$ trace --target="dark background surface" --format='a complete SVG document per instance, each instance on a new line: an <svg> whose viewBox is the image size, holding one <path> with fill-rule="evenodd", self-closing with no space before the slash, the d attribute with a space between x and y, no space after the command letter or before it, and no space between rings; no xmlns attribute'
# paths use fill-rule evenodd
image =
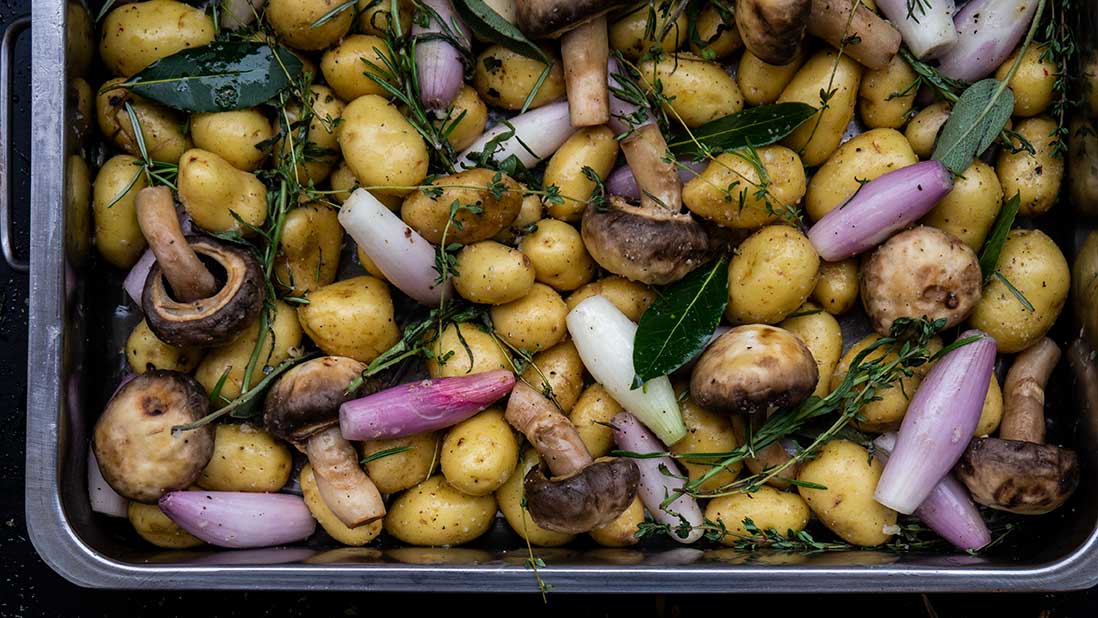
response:
<svg viewBox="0 0 1098 618"><path fill-rule="evenodd" d="M813 611L884 615L888 618L952 616L995 617L1011 616L1074 617L1098 616L1098 592L1051 595L791 595L734 597L702 596L570 596L549 594L546 604L536 594L495 596L407 595L352 593L271 593L107 591L84 590L65 581L41 561L27 538L24 504L27 294L28 278L0 264L0 618L42 616L88 617L118 616L170 618L174 616L364 616L381 614L412 616L434 613L462 616L473 611L496 615L613 616L689 616L712 612L740 616L770 612L783 617ZM29 179L31 167L29 143L34 124L29 109L30 57L28 32L18 41L14 75L13 122L14 145L10 152L18 256L26 257ZM0 27L29 12L30 0L0 0Z"/></svg>

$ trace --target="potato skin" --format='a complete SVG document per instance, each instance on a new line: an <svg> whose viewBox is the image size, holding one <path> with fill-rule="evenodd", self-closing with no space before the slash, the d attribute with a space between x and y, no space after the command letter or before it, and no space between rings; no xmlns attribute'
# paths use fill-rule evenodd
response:
<svg viewBox="0 0 1098 618"><path fill-rule="evenodd" d="M569 291L574 290L587 283L593 278L597 269L596 264L588 252L579 231L570 224L554 219L544 219L536 223L536 229L522 238L518 249L530 259L538 282L548 285L559 291Z"/></svg>
<svg viewBox="0 0 1098 618"><path fill-rule="evenodd" d="M406 197L401 208L401 216L405 223L431 243L438 244L442 242L444 231L446 243L460 243L467 244L491 238L503 230L513 222L521 209L522 195L521 186L507 175L484 168L477 168L437 178L430 184L443 190L437 197L428 195L422 191L414 191ZM452 204L455 200L464 206L473 205L481 208L480 213L465 208L458 211L454 217L455 224L446 229ZM498 197L490 190L499 186L502 190Z"/></svg>
<svg viewBox="0 0 1098 618"><path fill-rule="evenodd" d="M961 176L955 179L953 189L923 218L922 223L952 234L963 241L976 252L983 248L984 241L1001 207L1003 199L1003 191L994 168L976 159L964 172Z"/></svg>
<svg viewBox="0 0 1098 618"><path fill-rule="evenodd" d="M316 478L310 465L306 464L300 473L299 481L301 486L304 501L311 513L328 535L341 544L351 546L363 546L376 538L382 529L382 520L376 520L367 524L353 528L346 526L331 510L323 500L316 483Z"/></svg>
<svg viewBox="0 0 1098 618"><path fill-rule="evenodd" d="M733 18L730 14L726 22L720 13L714 5L706 5L697 16L695 28L701 43L691 40L690 45L691 50L695 55L704 59L723 59L744 46Z"/></svg>
<svg viewBox="0 0 1098 618"><path fill-rule="evenodd" d="M498 334L504 341L517 348L531 352L541 350L547 350L563 340L567 333L565 322L567 307L556 291L543 284L535 283L528 295L511 303L490 307L489 314Z"/></svg>
<svg viewBox="0 0 1098 618"><path fill-rule="evenodd" d="M144 2L121 5L111 11L102 24L99 51L103 62L113 75L127 77L134 75L155 61L188 48L201 47L213 41L215 34L212 20L203 10L172 0L149 0Z"/></svg>
<svg viewBox="0 0 1098 618"><path fill-rule="evenodd" d="M439 436L434 431L405 437L379 440L370 440L362 443L362 454L364 459L378 452L394 448L411 447L409 450L368 461L365 465L368 476L382 494L394 494L414 486L430 477L434 472L438 463Z"/></svg>
<svg viewBox="0 0 1098 618"><path fill-rule="evenodd" d="M274 277L279 286L294 296L302 296L333 282L337 274L343 241L344 231L338 220L337 211L323 204L309 204L290 210L284 221L280 243L281 253L276 259Z"/></svg>
<svg viewBox="0 0 1098 618"><path fill-rule="evenodd" d="M832 315L823 311L817 306L811 303L805 303L796 313L804 315L788 318L780 323L779 327L786 329L799 337L809 349L817 365L819 375L817 385L812 394L821 397L826 396L830 391L831 376L842 355L843 344L842 331L839 324Z"/></svg>
<svg viewBox="0 0 1098 618"><path fill-rule="evenodd" d="M66 256L75 263L80 265L87 256L91 247L93 222L92 217L93 186L91 172L86 160L80 155L73 154L67 157L66 162L64 206L67 226L64 237Z"/></svg>
<svg viewBox="0 0 1098 618"><path fill-rule="evenodd" d="M96 117L101 134L126 153L135 156L142 155L125 103L130 103L139 124L149 157L154 160L169 163L177 163L184 152L193 147L190 137L181 131L185 120L181 114L169 108L131 93L121 87L122 77L107 81L98 91L96 97Z"/></svg>
<svg viewBox="0 0 1098 618"><path fill-rule="evenodd" d="M410 189L398 188L418 185L426 177L429 157L426 144L397 108L385 99L376 95L367 95L356 99L346 106L342 114L343 120L338 132L338 142L345 160L363 187L382 187L370 189L379 193L393 195L406 195Z"/></svg>
<svg viewBox="0 0 1098 618"><path fill-rule="evenodd" d="M850 258L839 262L831 262L821 261L818 281L811 295L811 299L832 315L842 315L851 309L858 299L859 289L857 259Z"/></svg>
<svg viewBox="0 0 1098 618"><path fill-rule="evenodd" d="M515 533L533 545L544 547L554 547L567 544L574 539L574 535L547 530L537 525L522 504L522 499L524 494L523 481L528 471L539 464L540 460L537 452L528 446L524 451L516 467L505 483L496 491L495 496L500 511L509 525Z"/></svg>
<svg viewBox="0 0 1098 618"><path fill-rule="evenodd" d="M513 370L513 365L507 350L489 334L474 325L468 324L451 324L445 328L442 334L432 345L433 356L426 361L428 372L432 378L466 375L501 369Z"/></svg>
<svg viewBox="0 0 1098 618"><path fill-rule="evenodd" d="M600 384L595 383L584 390L570 412L569 418L576 428L582 442L594 458L608 455L614 447L612 430L601 423L609 423L614 416L624 410Z"/></svg>
<svg viewBox="0 0 1098 618"><path fill-rule="evenodd" d="M760 323L773 324L779 322L803 304L816 285L820 260L808 239L796 229L781 225L773 225L761 229L746 240L737 248L729 267L729 302L726 315L735 323Z"/></svg>
<svg viewBox="0 0 1098 618"><path fill-rule="evenodd" d="M196 225L209 232L230 232L251 233L240 221L255 227L262 227L267 217L267 194L265 185L253 174L236 169L227 161L214 153L195 148L184 153L180 160L177 183L179 198Z"/></svg>
<svg viewBox="0 0 1098 618"><path fill-rule="evenodd" d="M291 163L295 157L298 161L296 171L298 178L311 180L315 184L319 184L328 178L334 168L338 164L341 145L339 138L343 131L342 117L346 106L328 86L312 84L309 90L310 104L314 112L305 135L305 144L301 144L300 133L296 133L294 144L315 151L314 155L301 162L300 155L290 151L290 141L282 140L274 146L275 160ZM287 120L292 125L302 117L301 105L294 102L286 106L284 117L279 119L281 123ZM375 143L365 140L354 144L366 148L384 147L387 142ZM374 138L395 141L391 133L387 133L382 136L371 136ZM293 127L282 126L281 131L290 131ZM368 150L363 157L374 151ZM359 124L356 129L362 128Z"/></svg>
<svg viewBox="0 0 1098 618"><path fill-rule="evenodd" d="M633 501L616 519L604 526L593 529L588 533L592 540L604 547L625 547L636 545L640 540L636 535L639 525L644 522L645 514L643 505L638 495Z"/></svg>
<svg viewBox="0 0 1098 618"><path fill-rule="evenodd" d="M441 475L436 475L401 494L392 504L384 520L384 529L399 540L412 545L423 546L458 545L472 541L489 530L498 509L494 495L478 496L469 496L451 487Z"/></svg>
<svg viewBox="0 0 1098 618"><path fill-rule="evenodd" d="M866 71L859 89L858 108L862 119L868 127L899 129L910 119L917 88L910 88L918 76L905 60L897 54L883 68Z"/></svg>
<svg viewBox="0 0 1098 618"><path fill-rule="evenodd" d="M311 25L340 4L337 0L268 0L265 12L266 19L282 42L296 49L311 51L325 49L339 40L350 30L355 18L355 11L344 10L322 25L314 28Z"/></svg>
<svg viewBox="0 0 1098 618"><path fill-rule="evenodd" d="M985 437L991 435L998 429L1003 413L1003 400L1002 391L997 376L993 373L990 380L989 388L985 397L978 423L974 433L974 437Z"/></svg>
<svg viewBox="0 0 1098 618"><path fill-rule="evenodd" d="M395 344L400 336L394 320L394 306L387 286L383 281L367 276L360 276L327 285L312 292L309 296L309 304L298 307L298 315L304 331L326 354L349 357L364 363L368 363Z"/></svg>
<svg viewBox="0 0 1098 618"><path fill-rule="evenodd" d="M501 409L494 407L483 411L451 428L443 439L440 456L441 470L448 483L463 493L473 496L481 496L493 493L507 481L518 463L518 442Z"/></svg>
<svg viewBox="0 0 1098 618"><path fill-rule="evenodd" d="M1028 47L1016 72L1007 85L1014 94L1014 102L1013 117L1031 117L1045 112L1052 100L1054 85L1060 70L1054 58L1042 58L1048 51L1047 44L1034 44ZM1004 80L1017 58L1020 50L1016 49L999 67L995 73L995 80Z"/></svg>
<svg viewBox="0 0 1098 618"><path fill-rule="evenodd" d="M719 64L705 60L687 52L664 55L657 60L644 60L638 67L642 79L651 93L656 83L661 84L661 93L671 101L663 103L664 110L673 117L680 119L687 127L694 128L713 120L741 111L744 106L744 99L736 80Z"/></svg>
<svg viewBox="0 0 1098 618"><path fill-rule="evenodd" d="M488 109L475 90L470 85L463 85L457 96L451 103L446 120L436 121L436 125L448 132L447 140L455 151L461 151L473 144L483 132L486 126L488 117Z"/></svg>
<svg viewBox="0 0 1098 618"><path fill-rule="evenodd" d="M454 288L464 298L472 302L491 305L504 304L518 299L528 294L535 281L534 267L530 259L524 253L491 240L485 240L464 246L456 256L457 275L453 279Z"/></svg>
<svg viewBox="0 0 1098 618"><path fill-rule="evenodd" d="M113 266L124 269L132 267L142 255L148 245L138 225L135 202L137 194L148 185L137 158L127 155L116 155L105 162L96 176L93 187L93 212L95 224L95 242L100 255Z"/></svg>
<svg viewBox="0 0 1098 618"><path fill-rule="evenodd" d="M190 128L196 147L218 155L239 170L251 172L257 170L265 161L270 153L257 147L274 136L274 130L269 120L257 108L224 112L192 114Z"/></svg>
<svg viewBox="0 0 1098 618"><path fill-rule="evenodd" d="M528 231L530 227L543 218L543 207L540 198L535 195L527 195L522 200L518 216L509 226L492 238L498 242L513 245L518 237Z"/></svg>
<svg viewBox="0 0 1098 618"><path fill-rule="evenodd" d="M567 297L566 302L569 311L585 299L595 295L604 296L632 321L637 322L656 298L656 293L652 288L642 283L629 280L623 277L612 275L584 285Z"/></svg>
<svg viewBox="0 0 1098 618"><path fill-rule="evenodd" d="M583 386L584 366L577 349L572 341L565 341L532 356L532 363L528 364L521 377L536 390L544 393L547 388L551 389L553 398L564 413L568 415L580 397Z"/></svg>
<svg viewBox="0 0 1098 618"><path fill-rule="evenodd" d="M385 41L377 36L365 34L355 34L346 37L337 45L326 50L321 60L320 66L325 81L342 101L350 101L367 94L385 96L389 93L366 73L382 74L369 66L367 62L382 68L387 66L386 61L389 57Z"/></svg>
<svg viewBox="0 0 1098 618"><path fill-rule="evenodd" d="M795 211L806 190L804 168L799 157L790 149L780 146L765 146L755 150L770 182L765 185L767 192L766 197L758 196L762 181L754 164L735 153L719 154L702 172L684 185L682 195L684 204L694 213L718 225L735 229L752 229L779 221L791 211Z"/></svg>
<svg viewBox="0 0 1098 618"><path fill-rule="evenodd" d="M820 165L838 148L846 127L853 116L862 73L862 66L844 54L836 63L837 51L828 48L813 55L796 74L778 98L778 102L803 102L820 109L820 91L827 92L829 87L836 92L828 101L828 108L809 119L781 142L782 144L797 152L806 166Z"/></svg>
<svg viewBox="0 0 1098 618"><path fill-rule="evenodd" d="M1057 141L1056 122L1046 115L1023 120L1014 128L1015 132L1028 140L1035 150L1035 155L1024 150L1014 153L1004 149L999 155L995 169L1002 187L1004 197L1010 198L1017 193L1021 196L1020 216L1033 216L1047 212L1054 204L1058 196L1064 170L1064 158L1053 155L1053 149Z"/></svg>
<svg viewBox="0 0 1098 618"><path fill-rule="evenodd" d="M196 483L200 488L215 491L276 492L285 486L292 472L293 462L289 448L266 431L247 424L232 424L224 423L215 426L214 448L212 457L197 479Z"/></svg>
<svg viewBox="0 0 1098 618"><path fill-rule="evenodd" d="M718 453L731 451L739 446L728 415L716 413L700 406L692 398L688 397L679 404L683 420L687 430L686 436L672 445L669 451L677 456L692 453ZM734 481L742 467L742 462L736 462L714 476L698 487L699 491L714 491ZM706 462L712 460L700 460L696 462L680 459L690 480L697 480L712 468Z"/></svg>
<svg viewBox="0 0 1098 618"><path fill-rule="evenodd" d="M881 433L898 429L911 398L921 381L922 372L915 372L910 376L903 376L889 387L880 389L876 392L877 400L866 403L859 412L859 417L864 418L855 422L857 429L866 432ZM843 381L857 355L881 338L878 334L871 334L856 342L841 358L831 374L830 391L835 390ZM895 360L896 353L885 354L879 349L866 357L863 362L878 360L889 362Z"/></svg>
<svg viewBox="0 0 1098 618"><path fill-rule="evenodd" d="M541 61L526 57L500 45L492 45L480 53L475 64L473 84L481 99L491 105L511 111L519 111L534 88L544 68ZM538 108L565 95L565 87L561 61L552 53L548 53L554 62L549 74L534 97L528 109Z"/></svg>
<svg viewBox="0 0 1098 618"><path fill-rule="evenodd" d="M856 136L838 148L816 172L809 183L805 197L806 210L811 218L817 221L829 212L851 198L861 186L860 181L873 180L887 173L917 163L918 159L901 133L893 129L883 128L871 130Z"/></svg>
<svg viewBox="0 0 1098 618"><path fill-rule="evenodd" d="M145 504L131 501L128 506L127 516L135 531L144 539L155 546L170 549L183 549L197 547L206 544L201 540L185 531L163 513L156 504Z"/></svg>
<svg viewBox="0 0 1098 618"><path fill-rule="evenodd" d="M802 466L798 477L800 481L822 485L828 489L814 489L803 486L798 487L798 491L814 514L833 532L849 543L865 546L876 546L886 542L893 536L884 528L896 525L897 513L874 501L873 495L884 467L862 447L855 443L841 439L832 441L823 446L816 458Z"/></svg>
<svg viewBox="0 0 1098 618"><path fill-rule="evenodd" d="M749 518L760 531L773 529L783 536L792 536L804 529L810 519L810 511L806 502L799 494L783 492L768 486L763 486L751 494L743 493L717 497L711 500L705 508L705 518L710 521L723 523L727 532L720 540L721 544L731 546L741 539L756 538L744 527L744 520Z"/></svg>
<svg viewBox="0 0 1098 618"><path fill-rule="evenodd" d="M905 136L915 154L922 160L929 159L933 151L938 133L951 114L951 104L941 100L919 111L908 124L905 130Z"/></svg>
<svg viewBox="0 0 1098 618"><path fill-rule="evenodd" d="M645 36L647 27L648 16L647 3L640 2L621 18L609 24L608 37L610 49L620 51L629 61L635 61L652 47L656 46L666 53L671 53L680 48L688 38L688 19L685 12L681 13L672 26L667 29L667 34L658 42ZM666 17L657 13L653 32L658 33L663 31L668 21Z"/></svg>
<svg viewBox="0 0 1098 618"><path fill-rule="evenodd" d="M390 2L376 2L372 0L358 0L357 5L358 15L358 28L362 33L380 36L384 36L388 33L392 16ZM409 0L397 0L397 16L402 34L407 35L411 29L414 6Z"/></svg>
<svg viewBox="0 0 1098 618"><path fill-rule="evenodd" d="M753 54L749 50L745 50L740 60L737 73L740 88L747 104L751 106L755 106L774 103L794 77L806 60L806 53L802 45L797 54L789 64L783 65L772 65L765 62Z"/></svg>
<svg viewBox="0 0 1098 618"><path fill-rule="evenodd" d="M139 375L153 369L176 371L189 374L198 364L204 355L200 349L174 347L158 339L148 326L144 318L131 332L126 343L126 352L127 360L132 370Z"/></svg>
<svg viewBox="0 0 1098 618"><path fill-rule="evenodd" d="M618 145L613 131L604 125L594 127L585 127L575 133L552 155L546 168L543 184L556 186L563 200L562 204L548 204L549 216L565 221L578 222L596 187L595 182L587 178L583 171L584 166L591 168L600 179L606 179L612 171L618 152Z"/></svg>

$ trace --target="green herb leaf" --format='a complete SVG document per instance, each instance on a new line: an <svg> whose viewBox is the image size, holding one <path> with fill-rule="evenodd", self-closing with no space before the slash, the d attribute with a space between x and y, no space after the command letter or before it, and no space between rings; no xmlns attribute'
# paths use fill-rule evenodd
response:
<svg viewBox="0 0 1098 618"><path fill-rule="evenodd" d="M706 123L693 131L693 139L684 132L676 133L669 142L669 149L677 156L691 156L698 157L704 154L703 147L720 152L751 146L757 147L771 144L781 140L814 115L817 109L808 104L790 102L754 107Z"/></svg>
<svg viewBox="0 0 1098 618"><path fill-rule="evenodd" d="M973 160L993 143L1005 126L1013 110L1015 97L1006 84L994 79L985 79L970 86L961 94L939 136L932 158L941 162L955 174L960 175L970 166Z"/></svg>
<svg viewBox="0 0 1098 618"><path fill-rule="evenodd" d="M475 33L508 49L526 57L541 61L547 65L552 63L542 49L527 38L517 27L506 20L482 0L453 0L452 5L466 25Z"/></svg>
<svg viewBox="0 0 1098 618"><path fill-rule="evenodd" d="M217 112L243 109L267 102L288 87L301 74L303 67L301 60L284 47L278 47L277 51L264 43L236 41L216 41L206 46L184 50L154 62L122 85L135 93L177 109L190 112Z"/></svg>
<svg viewBox="0 0 1098 618"><path fill-rule="evenodd" d="M361 465L365 465L370 462L394 455L412 450L416 447L412 445L407 445L405 446L388 448L374 453L365 457L360 461Z"/></svg>
<svg viewBox="0 0 1098 618"><path fill-rule="evenodd" d="M358 0L347 0L347 1L337 6L320 17L309 26L312 29L319 28L333 19L342 12L351 8L356 4Z"/></svg>
<svg viewBox="0 0 1098 618"><path fill-rule="evenodd" d="M1013 197L1004 202L996 218L980 253L979 262L984 283L988 283L994 274L999 256L1011 228L1020 208L1020 194L1016 193Z"/></svg>
<svg viewBox="0 0 1098 618"><path fill-rule="evenodd" d="M728 300L727 259L721 258L706 267L697 269L667 289L641 317L635 337L633 359L638 380L642 382L665 375L679 368L699 353L709 340L720 320Z"/></svg>

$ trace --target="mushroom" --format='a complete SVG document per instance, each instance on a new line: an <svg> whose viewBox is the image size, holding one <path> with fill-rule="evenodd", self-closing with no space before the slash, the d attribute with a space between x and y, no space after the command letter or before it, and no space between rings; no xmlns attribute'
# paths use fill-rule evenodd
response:
<svg viewBox="0 0 1098 618"><path fill-rule="evenodd" d="M205 237L183 235L169 189L162 187L141 189L136 198L138 223L156 259L145 281L141 304L149 327L160 340L177 347L214 346L226 343L238 335L242 328L256 319L264 301L265 287L259 263L248 251ZM219 285L218 277L211 273L202 258L218 265L224 283Z"/></svg>
<svg viewBox="0 0 1098 618"><path fill-rule="evenodd" d="M863 3L852 0L811 0L811 13L807 21L808 33L825 41L836 48L842 48L843 52L867 68L875 70L885 67L899 50L903 37L898 30Z"/></svg>
<svg viewBox="0 0 1098 618"><path fill-rule="evenodd" d="M596 126L607 122L610 114L607 78L607 64L609 57L608 30L606 13L623 3L617 0L516 0L516 21L522 31L533 38L559 38L566 84L567 98L569 103L571 124L575 127Z"/></svg>
<svg viewBox="0 0 1098 618"><path fill-rule="evenodd" d="M945 329L959 324L972 312L982 295L982 275L977 255L966 243L951 234L929 226L920 226L895 235L875 250L863 265L861 275L861 296L872 325L879 334L888 335L894 319L901 317L926 317L931 320L946 318Z"/></svg>
<svg viewBox="0 0 1098 618"><path fill-rule="evenodd" d="M514 385L504 417L510 424L525 435L553 476L547 477L541 464L531 469L523 481L528 511L536 524L545 529L571 534L581 533L609 524L628 508L635 498L639 476L638 468L631 459L604 457L594 461L571 421L561 413L554 403L523 382Z"/></svg>
<svg viewBox="0 0 1098 618"><path fill-rule="evenodd" d="M1044 443L1044 392L1047 381L1060 356L1060 350L1047 336L1018 355L1009 371L1003 387L1004 412L998 438L976 438L969 444L956 469L957 476L966 485L975 501L986 506L1019 514L1045 514L1063 505L1076 489L1080 476L1078 458L1073 450Z"/></svg>
<svg viewBox="0 0 1098 618"><path fill-rule="evenodd" d="M198 421L209 412L209 398L199 383L188 375L170 371L153 370L137 376L119 388L96 423L93 434L93 448L100 471L110 487L123 497L143 503L154 503L165 493L186 488L192 484L209 461L213 452L214 431L212 425L204 425L189 431L173 431L174 427Z"/></svg>
<svg viewBox="0 0 1098 618"><path fill-rule="evenodd" d="M305 362L285 373L267 394L264 406L264 423L271 433L298 446L308 457L321 498L333 513L348 527L356 527L380 519L386 511L379 491L363 470L354 447L342 437L338 425L338 409L343 402L358 397L373 384L349 391L347 386L366 369L363 363L347 357L327 356Z"/></svg>
<svg viewBox="0 0 1098 618"><path fill-rule="evenodd" d="M764 62L773 65L787 65L796 57L802 42L812 8L812 0L736 0L735 20L738 31L745 46L752 54Z"/></svg>

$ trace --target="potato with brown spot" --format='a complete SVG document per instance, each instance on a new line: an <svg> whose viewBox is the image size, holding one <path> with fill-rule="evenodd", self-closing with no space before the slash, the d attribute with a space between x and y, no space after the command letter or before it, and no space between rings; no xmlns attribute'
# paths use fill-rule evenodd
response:
<svg viewBox="0 0 1098 618"><path fill-rule="evenodd" d="M401 218L413 229L430 242L436 244L442 242L444 231L447 244L460 243L467 244L491 238L509 226L519 214L523 197L520 185L507 175L484 168L478 168L437 178L430 184L442 192L437 197L418 190L410 193L401 207ZM454 223L447 228L452 204L456 201L462 206L453 217Z"/></svg>

